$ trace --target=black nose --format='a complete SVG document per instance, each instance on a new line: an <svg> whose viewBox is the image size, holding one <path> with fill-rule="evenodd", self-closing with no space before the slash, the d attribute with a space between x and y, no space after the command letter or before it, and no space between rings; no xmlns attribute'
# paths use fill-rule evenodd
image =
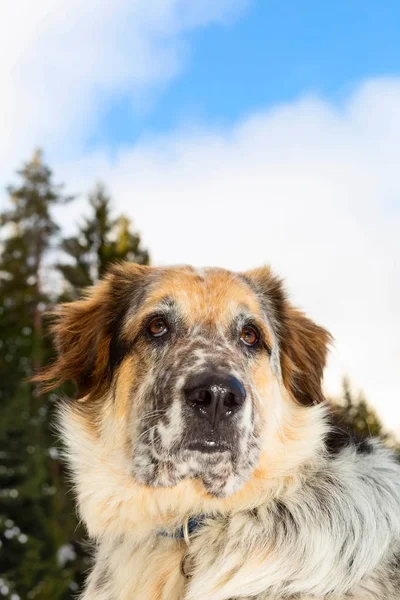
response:
<svg viewBox="0 0 400 600"><path fill-rule="evenodd" d="M185 390L185 395L187 403L195 409L199 414L207 419L211 424L213 429L217 426L220 421L228 418L236 412L244 403L246 396L245 390L241 383L233 376L212 372L204 372L194 376L188 380Z"/></svg>

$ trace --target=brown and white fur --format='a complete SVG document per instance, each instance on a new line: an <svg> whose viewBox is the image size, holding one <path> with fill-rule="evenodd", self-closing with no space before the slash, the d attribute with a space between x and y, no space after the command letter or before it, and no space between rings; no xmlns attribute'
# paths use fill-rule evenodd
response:
<svg viewBox="0 0 400 600"><path fill-rule="evenodd" d="M267 267L240 274L214 268L199 270L188 267L154 268L127 263L114 266L103 280L78 301L62 305L55 313L54 333L58 354L56 361L38 377L47 390L67 380L75 380L77 396L60 404L59 424L75 486L79 512L95 545L95 561L82 600L229 600L242 598L264 600L391 600L400 599L400 468L391 453L375 441L357 441L334 428L324 402L321 382L330 336L288 302L281 282ZM203 516L187 547L185 541L172 536L187 518ZM198 380L203 374L222 382L198 393ZM179 572L183 555L190 580Z"/></svg>

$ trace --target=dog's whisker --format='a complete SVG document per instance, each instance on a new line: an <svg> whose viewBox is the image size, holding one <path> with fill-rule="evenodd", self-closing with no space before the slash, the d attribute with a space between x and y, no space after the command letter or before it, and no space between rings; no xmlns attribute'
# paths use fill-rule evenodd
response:
<svg viewBox="0 0 400 600"><path fill-rule="evenodd" d="M155 409L155 410L145 413L142 418L145 420L154 416L156 416L160 414L164 414L166 413L166 409Z"/></svg>
<svg viewBox="0 0 400 600"><path fill-rule="evenodd" d="M137 441L138 441L143 437L147 435L151 434L151 432L157 428L157 424L150 426L149 428L144 431L138 436Z"/></svg>

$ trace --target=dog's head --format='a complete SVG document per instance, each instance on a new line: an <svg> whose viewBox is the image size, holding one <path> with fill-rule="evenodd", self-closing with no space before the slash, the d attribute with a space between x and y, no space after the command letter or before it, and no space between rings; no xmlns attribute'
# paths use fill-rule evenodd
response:
<svg viewBox="0 0 400 600"><path fill-rule="evenodd" d="M288 304L280 281L266 268L238 274L215 268L199 270L188 267L154 268L125 263L112 268L106 277L81 300L63 305L55 313L54 332L58 354L57 361L40 376L43 384L52 387L72 378L77 384L77 397L70 403L103 447L105 457L110 447L110 460L117 450L121 458L121 469L128 470L135 481L147 486L169 488L186 478L201 482L207 494L216 497L228 497L251 479L262 452L284 433L283 416L288 407L308 407L322 401L321 379L330 335Z"/></svg>

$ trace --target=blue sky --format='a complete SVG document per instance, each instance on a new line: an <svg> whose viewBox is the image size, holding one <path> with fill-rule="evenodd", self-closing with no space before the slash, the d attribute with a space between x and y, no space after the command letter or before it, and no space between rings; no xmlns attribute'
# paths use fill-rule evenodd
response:
<svg viewBox="0 0 400 600"><path fill-rule="evenodd" d="M89 148L101 144L115 150L121 144L131 143L141 136L160 132L168 132L186 123L225 125L235 121L255 111L283 102L291 101L303 94L316 94L339 104L361 80L367 77L398 74L400 70L400 2L393 0L337 0L329 2L318 0L252 0L239 16L223 24L215 23L191 31L185 35L186 49L189 55L185 67L180 74L154 93L145 109L135 109L130 94L116 98L104 112L95 134L88 139Z"/></svg>

